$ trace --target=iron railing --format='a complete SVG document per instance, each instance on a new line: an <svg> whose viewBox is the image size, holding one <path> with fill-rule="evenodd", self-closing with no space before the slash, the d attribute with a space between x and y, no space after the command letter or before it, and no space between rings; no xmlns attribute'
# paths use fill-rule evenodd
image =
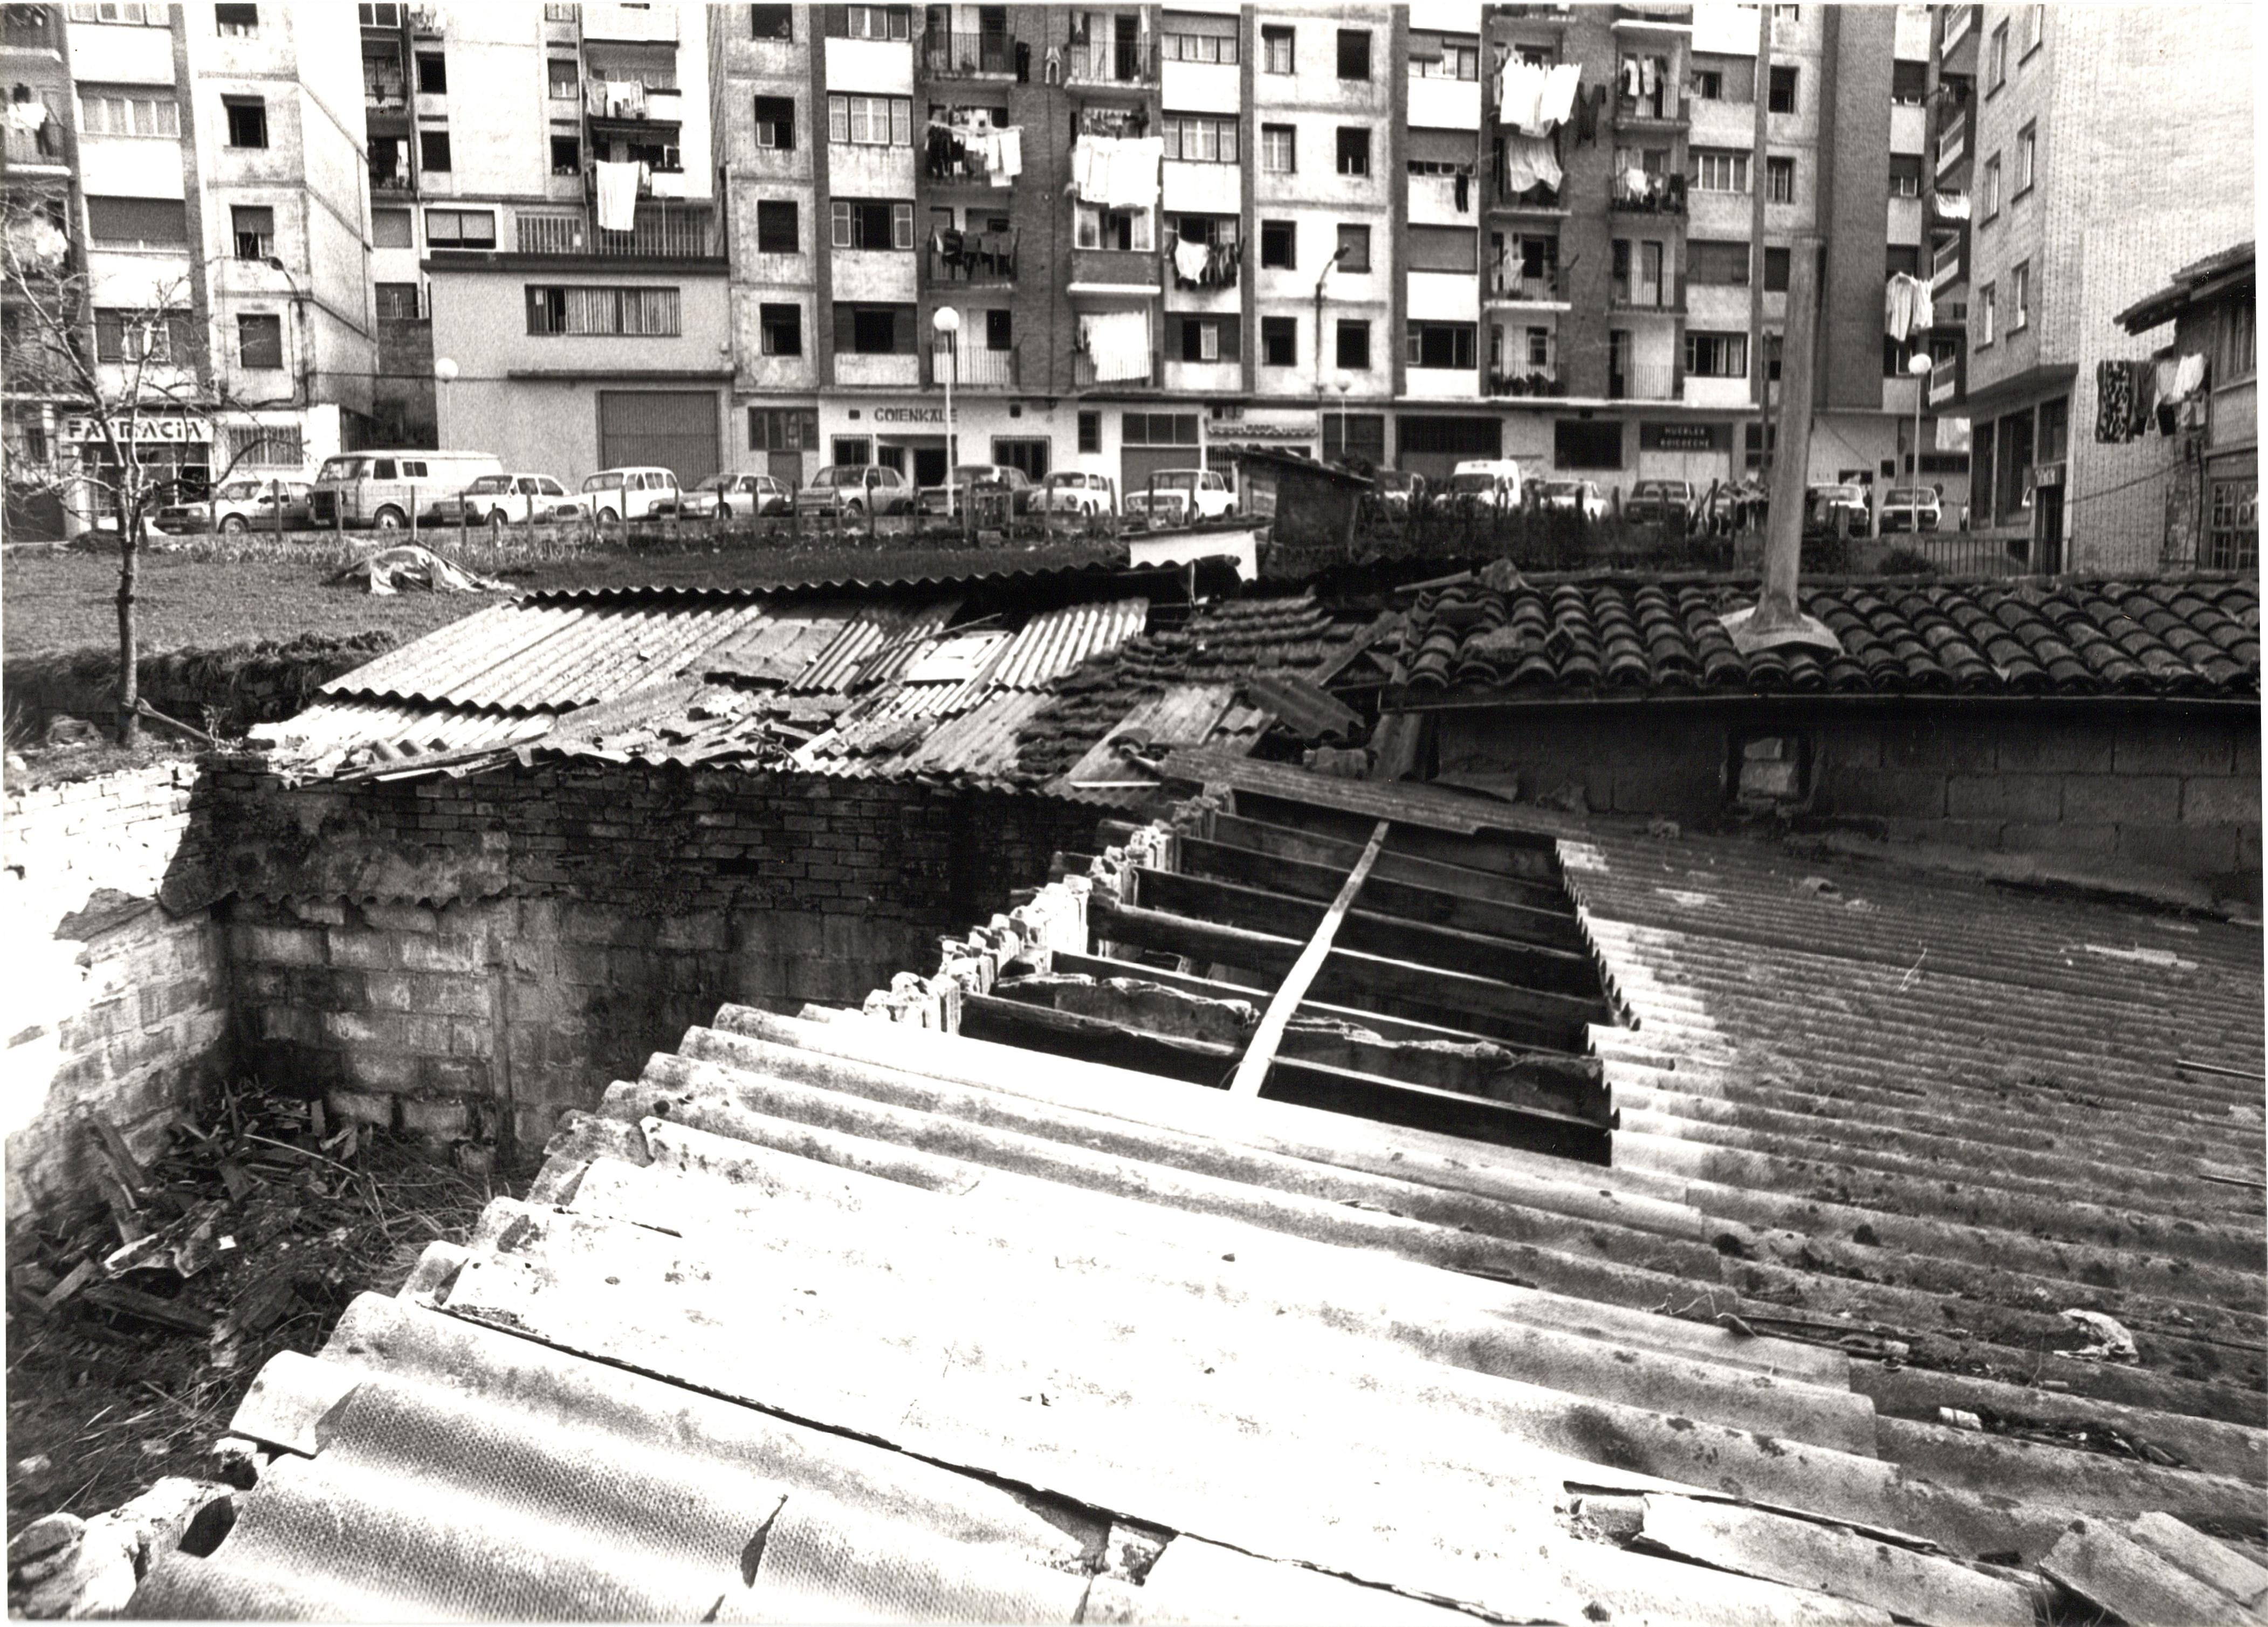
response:
<svg viewBox="0 0 2268 1627"><path fill-rule="evenodd" d="M1493 397L1554 397L1565 395L1565 382L1558 377L1556 368L1545 367L1490 373L1486 379L1487 394Z"/></svg>
<svg viewBox="0 0 2268 1627"><path fill-rule="evenodd" d="M1139 388L1152 386L1156 377L1156 357L1153 353L1148 359L1148 372L1133 378L1105 379L1097 378L1092 357L1079 353L1074 357L1074 386L1079 388Z"/></svg>
<svg viewBox="0 0 2268 1627"><path fill-rule="evenodd" d="M709 208L640 203L630 232L601 231L588 210L523 211L516 216L514 246L517 253L539 255L580 255L667 258L713 258L718 253L714 214Z"/></svg>
<svg viewBox="0 0 2268 1627"><path fill-rule="evenodd" d="M1137 39L1103 41L1071 41L1064 48L1064 70L1065 84L1148 85L1155 83L1159 75L1159 49L1155 38L1145 35Z"/></svg>
<svg viewBox="0 0 2268 1627"><path fill-rule="evenodd" d="M1020 43L1012 34L989 33L934 33L923 34L918 40L924 72L933 77L958 77L1012 75L1017 70Z"/></svg>
<svg viewBox="0 0 2268 1627"><path fill-rule="evenodd" d="M1565 303L1568 300L1566 270L1558 265L1548 266L1533 275L1515 265L1491 268L1487 276L1485 298L1498 302Z"/></svg>
<svg viewBox="0 0 2268 1627"><path fill-rule="evenodd" d="M1684 122L1688 117L1684 100L1671 89L1663 86L1651 95L1636 98L1618 96L1616 102L1616 119L1617 123L1648 122Z"/></svg>
<svg viewBox="0 0 2268 1627"><path fill-rule="evenodd" d="M1627 212L1683 215L1686 212L1687 182L1683 173L1646 172L1642 180L1635 180L1626 173L1616 174L1610 180L1610 205L1614 210Z"/></svg>
<svg viewBox="0 0 2268 1627"><path fill-rule="evenodd" d="M1668 401L1675 398L1675 367L1668 363L1632 363L1609 372L1608 394L1609 399L1646 401Z"/></svg>
<svg viewBox="0 0 2268 1627"><path fill-rule="evenodd" d="M948 237L933 233L925 254L928 276L932 282L981 284L1013 283L1017 276L1017 232L956 232Z"/></svg>
<svg viewBox="0 0 2268 1627"><path fill-rule="evenodd" d="M1004 350L987 349L980 342L952 346L938 344L926 353L926 388L940 388L950 379L954 388L1013 388L1020 385L1020 347L1012 345Z"/></svg>

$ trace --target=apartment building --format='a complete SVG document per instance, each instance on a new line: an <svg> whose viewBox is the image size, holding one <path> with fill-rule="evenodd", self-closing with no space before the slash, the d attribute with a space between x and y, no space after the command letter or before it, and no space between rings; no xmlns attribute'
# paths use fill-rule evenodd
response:
<svg viewBox="0 0 2268 1627"><path fill-rule="evenodd" d="M2116 328L2117 315L2191 263L2252 236L2254 136L2250 30L2215 26L2221 14L2194 6L1984 4L1939 8L1933 55L1936 184L1952 193L1966 178L1966 218L1943 218L1933 227L1933 277L1967 312L1958 359L1932 379L1933 402L1965 414L1973 427L1973 521L2013 534L2043 568L2122 571L2155 565L2171 505L2191 501L2186 481L2145 444L2096 441L2095 363L2141 354ZM2106 109L2156 107L2169 112L2145 139L2132 139Z"/></svg>
<svg viewBox="0 0 2268 1627"><path fill-rule="evenodd" d="M217 471L293 475L362 435L371 402L375 344L362 158L361 106L352 72L355 19L342 9L200 1L191 4L78 4L7 8L4 67L11 101L39 109L9 121L9 188L45 195L70 247L69 264L89 281L92 350L114 392L136 370L149 387L220 409L151 413L142 433L193 488ZM99 459L87 420L11 394L11 450L28 461L86 465ZM99 497L88 491L40 519L74 530L101 518Z"/></svg>

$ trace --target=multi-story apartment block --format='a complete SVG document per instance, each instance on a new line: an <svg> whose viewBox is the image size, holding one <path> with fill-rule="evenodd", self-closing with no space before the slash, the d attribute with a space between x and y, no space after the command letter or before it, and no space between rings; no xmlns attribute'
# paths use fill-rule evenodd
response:
<svg viewBox="0 0 2268 1627"><path fill-rule="evenodd" d="M2154 564L2169 502L2187 501L2180 482L2145 446L2095 443L2095 363L2133 352L2114 326L2117 314L2189 263L2252 236L2254 136L2250 30L2205 26L2194 7L1987 5L1942 7L1936 20L1937 163L1940 187L1970 174L1968 219L1944 222L1934 253L1947 291L1967 305L1962 356L1951 378L1933 381L1932 395L1967 415L1972 426L1975 523L2021 534L2043 567L2124 571ZM2153 140L2132 141L2105 109L2162 106L2171 112Z"/></svg>
<svg viewBox="0 0 2268 1627"><path fill-rule="evenodd" d="M359 99L352 72L354 18L339 8L191 3L15 5L6 11L5 64L11 101L40 109L9 121L8 186L12 195L41 194L70 244L67 264L87 282L92 349L110 399L126 391L129 375L194 409L151 411L141 432L192 487L216 471L292 475L362 435L371 400L375 351ZM10 392L11 453L87 467L103 459L88 418ZM40 530L101 519L99 493L88 489L40 520Z"/></svg>

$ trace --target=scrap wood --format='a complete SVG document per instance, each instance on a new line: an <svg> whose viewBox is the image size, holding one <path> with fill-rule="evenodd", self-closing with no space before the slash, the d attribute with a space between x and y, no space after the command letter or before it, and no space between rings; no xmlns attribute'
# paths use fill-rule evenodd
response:
<svg viewBox="0 0 2268 1627"><path fill-rule="evenodd" d="M131 1289L116 1283L93 1283L82 1291L83 1302L188 1333L209 1336L217 1323L210 1314L195 1307Z"/></svg>
<svg viewBox="0 0 2268 1627"><path fill-rule="evenodd" d="M149 1189L150 1178L119 1132L102 1115L90 1108L82 1108L78 1117L92 1138L103 1167L126 1196L133 1208L139 1208Z"/></svg>

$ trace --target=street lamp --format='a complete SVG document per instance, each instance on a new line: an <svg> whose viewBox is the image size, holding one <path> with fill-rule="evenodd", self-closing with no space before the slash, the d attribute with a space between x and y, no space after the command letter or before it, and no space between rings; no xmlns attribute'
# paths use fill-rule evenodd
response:
<svg viewBox="0 0 2268 1627"><path fill-rule="evenodd" d="M1908 359L1907 371L1916 380L1911 477L1909 489L1911 496L1912 524L1915 534L1918 536L1918 496L1920 468L1922 409L1927 389L1927 380L1933 369L1932 358L1925 349L1918 350Z"/></svg>
<svg viewBox="0 0 2268 1627"><path fill-rule="evenodd" d="M961 512L963 534L967 534L967 504L965 497L956 494L953 473L957 467L956 445L953 387L957 372L957 335L961 324L957 309L949 306L940 306L932 315L932 331L946 342L950 357L945 387L947 467L944 475L947 499Z"/></svg>
<svg viewBox="0 0 2268 1627"><path fill-rule="evenodd" d="M1340 461L1351 462L1351 454L1348 443L1349 417L1348 413L1348 400L1353 386L1352 378L1342 375L1336 387L1341 396L1341 445Z"/></svg>
<svg viewBox="0 0 2268 1627"><path fill-rule="evenodd" d="M1348 253L1348 247L1343 244L1325 264L1316 283L1314 295L1314 307L1315 386L1318 401L1319 417L1322 409L1324 384L1322 372L1322 313L1325 284L1329 276ZM1321 424L1319 421L1317 438L1321 439Z"/></svg>
<svg viewBox="0 0 2268 1627"><path fill-rule="evenodd" d="M291 291L294 321L293 356L293 371L297 404L304 408L309 404L309 379L306 364L306 321L305 307L306 296L296 278L278 256L269 255L263 258L265 267L282 275Z"/></svg>
<svg viewBox="0 0 2268 1627"><path fill-rule="evenodd" d="M433 376L440 387L440 405L446 410L437 415L436 435L437 445L447 445L447 439L442 433L442 420L446 416L446 403L449 398L448 386L459 376L459 365L453 359L444 357L436 359L433 364Z"/></svg>

